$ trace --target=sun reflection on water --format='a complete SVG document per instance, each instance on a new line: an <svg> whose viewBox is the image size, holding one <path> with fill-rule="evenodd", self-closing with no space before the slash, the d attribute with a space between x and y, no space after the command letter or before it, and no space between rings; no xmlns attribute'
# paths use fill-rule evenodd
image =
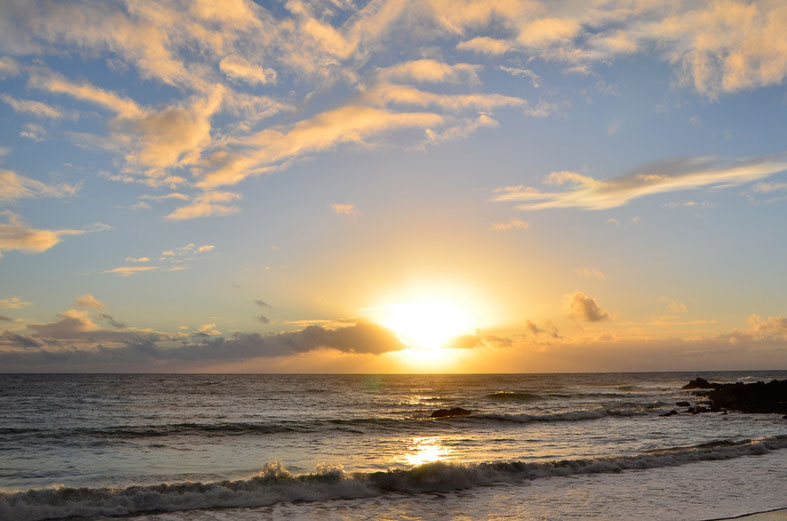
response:
<svg viewBox="0 0 787 521"><path fill-rule="evenodd" d="M404 460L409 464L415 466L450 459L452 450L443 444L443 438L439 436L432 437L423 437L413 438L407 449L408 453L404 455Z"/></svg>

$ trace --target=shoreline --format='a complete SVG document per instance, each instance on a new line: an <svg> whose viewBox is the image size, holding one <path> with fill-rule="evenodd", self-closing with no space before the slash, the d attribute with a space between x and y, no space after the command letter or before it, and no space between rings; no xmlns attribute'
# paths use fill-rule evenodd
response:
<svg viewBox="0 0 787 521"><path fill-rule="evenodd" d="M787 520L787 507L770 510L745 514L739 516L731 517L709 519L704 521L783 521Z"/></svg>

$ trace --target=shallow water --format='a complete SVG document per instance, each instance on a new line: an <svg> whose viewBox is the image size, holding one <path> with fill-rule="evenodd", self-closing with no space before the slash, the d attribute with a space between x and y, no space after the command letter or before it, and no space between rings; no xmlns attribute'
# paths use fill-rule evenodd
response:
<svg viewBox="0 0 787 521"><path fill-rule="evenodd" d="M787 372L738 373L636 373L559 375L3 375L0 386L5 412L0 419L0 490L0 519L45 519L68 515L95 516L166 511L155 519L265 519L270 516L297 519L363 519L371 507L384 519L553 519L577 519L576 511L598 519L618 519L660 510L659 519L699 519L741 514L787 506L784 474L787 422L776 415L720 414L661 416L681 400L701 400L679 388L696 375L715 381L787 379ZM432 410L460 406L473 410L471 417L429 419ZM698 497L687 484L671 492L675 483L708 480L713 485ZM746 504L724 502L751 484ZM218 510L214 507L253 507L249 510ZM690 469L702 469L705 478Z"/></svg>

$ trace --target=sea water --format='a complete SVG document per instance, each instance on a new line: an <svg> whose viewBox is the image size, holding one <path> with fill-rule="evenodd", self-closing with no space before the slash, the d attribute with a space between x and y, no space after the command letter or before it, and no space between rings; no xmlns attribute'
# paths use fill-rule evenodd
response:
<svg viewBox="0 0 787 521"><path fill-rule="evenodd" d="M703 400L680 388L697 375L716 382L786 379L787 372L738 372L473 375L0 375L0 520L36 520L66 518L99 519L119 514L147 520L370 519L628 519L699 520L787 507L787 421L774 414L715 413L689 414L675 402ZM469 416L431 419L434 409L460 407L473 411ZM674 408L681 414L663 416Z"/></svg>

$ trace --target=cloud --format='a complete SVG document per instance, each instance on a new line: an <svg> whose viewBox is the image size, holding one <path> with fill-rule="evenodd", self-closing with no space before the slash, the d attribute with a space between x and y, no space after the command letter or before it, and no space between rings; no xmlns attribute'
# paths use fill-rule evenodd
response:
<svg viewBox="0 0 787 521"><path fill-rule="evenodd" d="M202 325L198 327L197 332L202 334L209 335L220 335L222 332L215 329L216 323L208 323Z"/></svg>
<svg viewBox="0 0 787 521"><path fill-rule="evenodd" d="M45 137L47 133L45 128L39 125L31 123L24 123L19 135L20 137L34 141L39 142L45 141Z"/></svg>
<svg viewBox="0 0 787 521"><path fill-rule="evenodd" d="M528 229L530 224L517 218L512 218L507 222L499 223L495 223L490 227L494 231L508 231L516 229Z"/></svg>
<svg viewBox="0 0 787 521"><path fill-rule="evenodd" d="M0 352L0 362L3 366L30 367L94 367L106 364L116 367L140 367L150 369L163 363L212 363L218 361L238 361L256 358L290 356L322 349L331 349L346 353L380 354L406 348L392 331L368 321L359 321L332 328L316 325L307 326L303 330L267 335L252 333L235 333L227 338L203 335L195 336L201 341L173 344L174 337L160 333L107 330L99 327L88 318L84 312L70 310L57 316L61 319L52 323L30 325L31 337L0 337L0 343L6 350Z"/></svg>
<svg viewBox="0 0 787 521"><path fill-rule="evenodd" d="M758 180L787 170L787 156L782 154L727 161L722 161L716 158L699 157L664 160L645 165L632 173L606 180L599 180L578 173L566 171L552 172L545 180L546 184L559 186L568 185L569 190L558 192L543 192L531 187L500 193L491 199L500 202L520 202L517 208L524 210L539 210L553 208L576 208L599 210L622 206L636 198L675 191L704 188L726 188Z"/></svg>
<svg viewBox="0 0 787 521"><path fill-rule="evenodd" d="M253 301L257 306L265 308L270 308L271 306L267 303L265 301L258 299L253 300Z"/></svg>
<svg viewBox="0 0 787 521"><path fill-rule="evenodd" d="M98 313L99 317L101 318L117 329L124 329L127 327L126 324L115 320L114 317L106 313Z"/></svg>
<svg viewBox="0 0 787 521"><path fill-rule="evenodd" d="M500 65L499 69L513 76L520 77L524 77L529 79L531 83L534 88L539 88L541 79L540 76L531 70L517 67L501 66Z"/></svg>
<svg viewBox="0 0 787 521"><path fill-rule="evenodd" d="M264 315L259 315L257 318L258 321L264 324L268 324L270 321L270 319Z"/></svg>
<svg viewBox="0 0 787 521"><path fill-rule="evenodd" d="M65 117L65 113L60 109L55 108L41 102L33 100L21 100L3 93L0 97L4 102L11 106L15 112L26 113L33 115L37 117L55 119L61 119Z"/></svg>
<svg viewBox="0 0 787 521"><path fill-rule="evenodd" d="M210 244L206 244L198 246L194 243L189 243L184 246L169 250L162 251L162 257L168 257L172 258L176 257L180 257L194 253L204 253L212 250L216 247Z"/></svg>
<svg viewBox="0 0 787 521"><path fill-rule="evenodd" d="M381 81L406 81L436 83L446 82L459 83L479 83L477 72L480 66L463 63L452 65L429 59L422 59L398 64L381 70L379 74Z"/></svg>
<svg viewBox="0 0 787 521"><path fill-rule="evenodd" d="M459 50L470 51L483 54L498 56L504 54L512 49L513 45L510 41L506 40L480 36L461 42L455 46Z"/></svg>
<svg viewBox="0 0 787 521"><path fill-rule="evenodd" d="M577 320L593 322L597 322L609 319L612 315L600 308L597 302L594 298L589 297L581 292L578 291L565 297L565 308L568 316Z"/></svg>
<svg viewBox="0 0 787 521"><path fill-rule="evenodd" d="M126 262L141 263L146 263L150 261L150 257L126 257Z"/></svg>
<svg viewBox="0 0 787 521"><path fill-rule="evenodd" d="M462 119L459 124L448 127L441 131L436 131L430 128L426 129L425 131L430 143L438 143L463 139L467 137L478 129L486 127L498 127L499 123L495 120L482 112L477 118Z"/></svg>
<svg viewBox="0 0 787 521"><path fill-rule="evenodd" d="M753 3L734 1L701 3L697 8L668 16L644 27L647 37L659 40L665 45L670 62L680 64L686 82L692 84L699 92L714 97L722 93L732 92L781 83L787 73L787 9L781 1L767 1Z"/></svg>
<svg viewBox="0 0 787 521"><path fill-rule="evenodd" d="M225 57L219 64L220 70L230 78L234 80L241 81L254 85L257 84L261 85L276 82L276 74L275 70L269 68L265 68L235 57Z"/></svg>
<svg viewBox="0 0 787 521"><path fill-rule="evenodd" d="M100 309L104 307L104 304L95 298L92 294L87 293L82 296L74 299L73 305L84 308L89 308Z"/></svg>
<svg viewBox="0 0 787 521"><path fill-rule="evenodd" d="M347 203L346 204L340 203L332 203L329 207L335 214L342 215L359 215L360 213L358 209L353 204Z"/></svg>
<svg viewBox="0 0 787 521"><path fill-rule="evenodd" d="M425 127L441 123L444 119L437 114L423 113L395 113L381 109L357 105L348 105L343 107L323 112L311 118L300 121L293 126L271 127L251 136L228 143L234 145L235 151L217 151L206 159L203 165L205 171L198 185L204 189L210 189L218 186L235 184L251 175L269 172L273 166L290 158L328 149L343 143L361 143L367 138L386 131L414 126Z"/></svg>
<svg viewBox="0 0 787 521"><path fill-rule="evenodd" d="M5 215L7 219L7 224L0 223L0 257L4 251L20 251L24 253L38 253L48 250L60 242L64 236L85 234L110 229L109 226L99 223L85 229L68 229L52 230L32 228L22 222L18 215L10 211L0 211L0 215Z"/></svg>
<svg viewBox="0 0 787 521"><path fill-rule="evenodd" d="M574 270L574 273L585 279L606 279L606 274L598 269L584 268L578 268Z"/></svg>
<svg viewBox="0 0 787 521"><path fill-rule="evenodd" d="M43 197L62 197L75 195L81 187L81 184L68 184L64 183L53 185L49 185L9 170L0 169L0 202L13 202L20 199Z"/></svg>
<svg viewBox="0 0 787 521"><path fill-rule="evenodd" d="M207 191L195 197L187 206L179 207L164 218L171 220L185 220L213 216L226 216L235 214L240 212L240 207L226 204L239 199L242 197L239 193L223 191Z"/></svg>
<svg viewBox="0 0 787 521"><path fill-rule="evenodd" d="M381 105L406 105L427 107L431 106L455 112L466 110L490 110L505 106L526 106L526 101L520 98L498 94L439 94L418 89L414 87L390 84L385 84L370 90L366 95L367 99Z"/></svg>
<svg viewBox="0 0 787 521"><path fill-rule="evenodd" d="M760 342L777 343L783 345L787 340L787 317L780 316L770 317L764 319L756 314L752 314L748 319L749 328L741 330L735 330L728 335L728 342L732 344L743 344L755 342Z"/></svg>
<svg viewBox="0 0 787 521"><path fill-rule="evenodd" d="M0 79L9 76L15 76L21 73L21 69L17 61L10 57L6 56L2 56L0 59Z"/></svg>
<svg viewBox="0 0 787 521"><path fill-rule="evenodd" d="M20 309L32 305L32 302L26 301L17 296L13 296L5 299L0 299L0 309Z"/></svg>
<svg viewBox="0 0 787 521"><path fill-rule="evenodd" d="M103 271L102 273L115 274L122 276L130 276L135 274L149 271L153 271L160 270L160 268L155 266L122 266Z"/></svg>

